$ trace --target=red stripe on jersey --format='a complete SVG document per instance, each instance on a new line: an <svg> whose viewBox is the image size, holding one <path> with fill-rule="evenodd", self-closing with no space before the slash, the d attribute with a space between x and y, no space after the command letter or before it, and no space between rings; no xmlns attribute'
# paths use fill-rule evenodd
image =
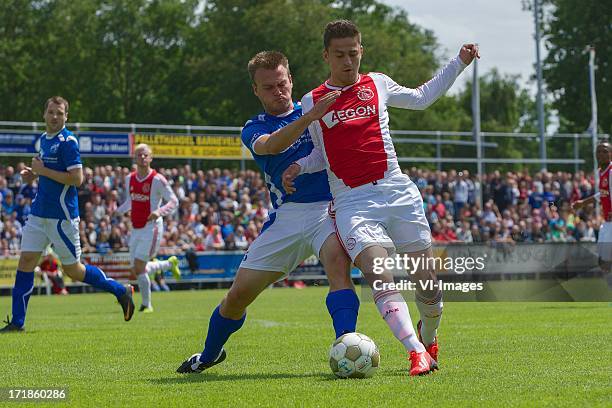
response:
<svg viewBox="0 0 612 408"><path fill-rule="evenodd" d="M319 120L323 135L323 141L330 169L346 185L353 188L383 178L388 167L387 156L380 126L378 93L373 79L366 75L362 75L359 82L353 86L343 91L334 104L332 110ZM312 91L313 103L329 92L334 91L323 84Z"/></svg>
<svg viewBox="0 0 612 408"><path fill-rule="evenodd" d="M146 225L148 218L151 213L150 194L153 181L157 173L154 169L144 180L138 180L136 171L131 173L130 180L129 192L131 200L131 220L134 228L142 228Z"/></svg>
<svg viewBox="0 0 612 408"><path fill-rule="evenodd" d="M610 195L610 191L609 180L611 164L609 164L603 172L600 171L599 183L600 201L603 211L602 215L604 220L608 220L608 216L609 216L612 209L612 204Z"/></svg>

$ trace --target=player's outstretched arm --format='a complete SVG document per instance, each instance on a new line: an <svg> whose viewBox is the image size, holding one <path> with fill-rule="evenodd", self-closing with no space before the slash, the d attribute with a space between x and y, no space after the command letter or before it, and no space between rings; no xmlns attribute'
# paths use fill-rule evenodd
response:
<svg viewBox="0 0 612 408"><path fill-rule="evenodd" d="M454 58L445 66L431 79L422 85L415 89L404 87L399 85L386 76L388 97L387 104L390 106L407 109L421 110L425 109L431 105L445 93L452 85L461 72L472 62L474 58L480 58L478 47L476 44L464 44L461 49L458 55Z"/></svg>
<svg viewBox="0 0 612 408"><path fill-rule="evenodd" d="M253 146L255 153L261 155L269 155L281 153L289 147L299 138L312 122L321 118L327 111L340 94L339 90L327 94L318 101L312 109L297 120L286 126L276 131L269 135L265 135L256 140Z"/></svg>
<svg viewBox="0 0 612 408"><path fill-rule="evenodd" d="M584 199L575 201L576 202L572 203L572 208L577 210L582 208L587 205L594 203L598 198L598 194L595 194Z"/></svg>
<svg viewBox="0 0 612 408"><path fill-rule="evenodd" d="M43 161L38 157L34 157L32 160L32 172L36 175L44 176L53 180L59 183L67 185L80 186L84 179L83 173L81 167L72 168L66 172L58 171L45 167Z"/></svg>

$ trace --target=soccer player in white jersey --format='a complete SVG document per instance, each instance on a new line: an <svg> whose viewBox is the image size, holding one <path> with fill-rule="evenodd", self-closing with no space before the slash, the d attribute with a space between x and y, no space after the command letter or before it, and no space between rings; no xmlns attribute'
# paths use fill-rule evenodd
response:
<svg viewBox="0 0 612 408"><path fill-rule="evenodd" d="M83 181L83 175L77 138L64 126L67 120L69 104L65 99L59 96L53 96L46 101L44 115L46 130L39 139L39 156L32 158L32 167L26 167L21 173L25 183L31 183L35 178L39 178L38 190L32 205L32 210L23 229L21 245L21 252L12 295L12 320L7 319L7 324L0 332L4 333L24 330L27 306L34 286L34 270L44 249L51 243L62 264L63 271L75 281L81 281L115 295L122 307L125 321L130 321L135 308L132 299L133 289L131 285L125 286L107 277L101 269L92 265L85 265L80 262L81 249L79 234L79 222L77 188Z"/></svg>
<svg viewBox="0 0 612 408"><path fill-rule="evenodd" d="M410 375L423 375L437 369L438 348L437 332L442 312L442 294L438 287L432 261L410 275L417 283L416 302L421 318L417 326L418 336L414 330L407 305L399 291L384 288L380 283L393 283L392 270L379 275L373 273L374 263L397 253L425 260L433 258L430 229L424 213L422 199L417 187L400 169L389 131L388 107L422 110L429 106L447 91L461 72L479 54L476 44L465 44L457 56L429 81L414 90L401 86L382 73L360 74L359 69L363 51L360 32L353 22L341 20L327 24L324 35L324 57L331 71L330 79L302 98L303 111L307 113L318 100L331 92L341 91L341 95L321 119L312 123L309 128L315 147L312 154L289 167L284 176L286 190L293 191L291 184L295 176L326 168L334 200L333 204L339 237L354 263L362 272L372 288L374 300L381 315L398 340L404 345L411 363ZM420 286L419 282L433 284L430 288Z"/></svg>
<svg viewBox="0 0 612 408"><path fill-rule="evenodd" d="M333 225L328 213L328 206L331 196L325 172L321 171L298 177L295 184L301 188L299 193L287 195L282 187L281 175L291 163L309 154L313 146L307 127L313 121L322 117L340 93L330 93L313 106L308 115L302 115L301 107L292 101L292 82L287 58L279 52L265 51L256 55L249 61L248 69L252 82L253 91L263 105L264 111L247 122L242 131L242 141L250 151L264 175L274 209L265 223L261 233L251 245L241 264L231 288L221 303L212 313L203 352L195 354L181 364L176 372L183 373L200 372L225 360L226 353L223 347L231 335L242 327L246 317L246 309L265 288L294 270L300 263L313 254L318 256L327 274L330 288L325 302L332 319L336 337L355 330L359 304L350 276L350 262L337 239Z"/></svg>
<svg viewBox="0 0 612 408"><path fill-rule="evenodd" d="M571 205L577 210L598 200L601 205L601 213L603 220L599 230L598 241L597 243L600 267L607 273L608 286L612 288L612 275L611 271L612 261L612 198L610 194L610 186L612 182L612 153L610 145L606 140L598 144L596 148L596 158L600 172L599 173L599 192L596 194L575 202Z"/></svg>
<svg viewBox="0 0 612 408"><path fill-rule="evenodd" d="M116 209L116 213L123 214L131 210L130 216L133 229L129 240L130 257L132 269L137 278L142 300L139 312L150 313L154 311L151 302L151 284L149 275L159 271L171 269L176 280L180 279L180 271L178 267L178 260L175 255L164 261L151 261L159 249L161 240L163 236L163 217L171 214L177 209L178 200L164 176L151 168L152 152L149 146L145 144L139 144L134 151L136 166L136 170L126 176L124 186L128 190L126 200L123 204ZM166 203L162 206L163 199Z"/></svg>

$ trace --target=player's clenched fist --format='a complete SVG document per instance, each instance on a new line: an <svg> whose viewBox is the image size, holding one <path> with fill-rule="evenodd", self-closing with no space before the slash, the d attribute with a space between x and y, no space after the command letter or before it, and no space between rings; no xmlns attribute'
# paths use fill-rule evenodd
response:
<svg viewBox="0 0 612 408"><path fill-rule="evenodd" d="M282 183L285 190L287 194L291 194L297 190L294 186L294 181L300 173L301 167L298 163L292 163L284 172L282 176Z"/></svg>
<svg viewBox="0 0 612 408"><path fill-rule="evenodd" d="M26 184L28 184L35 180L36 176L33 172L31 168L26 166L23 170L20 171L20 174L23 180Z"/></svg>
<svg viewBox="0 0 612 408"><path fill-rule="evenodd" d="M39 174L42 170L45 167L43 162L40 158L40 157L37 156L32 158L31 167L31 171L35 174Z"/></svg>
<svg viewBox="0 0 612 408"><path fill-rule="evenodd" d="M477 44L464 44L461 49L459 53L460 58L464 64L468 65L472 62L474 58L480 58L479 49Z"/></svg>

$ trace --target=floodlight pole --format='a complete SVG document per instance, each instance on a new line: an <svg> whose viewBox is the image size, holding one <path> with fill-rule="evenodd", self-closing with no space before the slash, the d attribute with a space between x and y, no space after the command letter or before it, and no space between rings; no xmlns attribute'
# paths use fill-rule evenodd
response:
<svg viewBox="0 0 612 408"><path fill-rule="evenodd" d="M536 63L537 85L537 98L538 120L538 130L540 141L540 148L541 170L546 171L546 162L547 156L545 136L545 119L544 115L543 92L542 88L543 84L542 73L542 68L540 50L540 43L541 39L540 30L540 0L534 0L534 5L533 9L534 13L536 49Z"/></svg>
<svg viewBox="0 0 612 408"><path fill-rule="evenodd" d="M477 159L477 179L479 182L479 187L477 197L478 203L481 209L482 207L482 194L483 188L482 184L483 176L483 160L481 127L479 81L478 74L478 58L474 58L473 62L472 101L473 132L473 136L476 143Z"/></svg>
<svg viewBox="0 0 612 408"><path fill-rule="evenodd" d="M595 48L591 46L588 47L589 55L589 76L590 88L591 104L592 116L590 128L591 132L592 142L593 168L594 177L595 193L599 193L598 172L598 165L596 155L596 150L598 142L597 139L597 129L598 125L597 116L598 116L597 109L597 104L595 82ZM600 205L597 200L595 205L596 215L598 218L600 214Z"/></svg>

